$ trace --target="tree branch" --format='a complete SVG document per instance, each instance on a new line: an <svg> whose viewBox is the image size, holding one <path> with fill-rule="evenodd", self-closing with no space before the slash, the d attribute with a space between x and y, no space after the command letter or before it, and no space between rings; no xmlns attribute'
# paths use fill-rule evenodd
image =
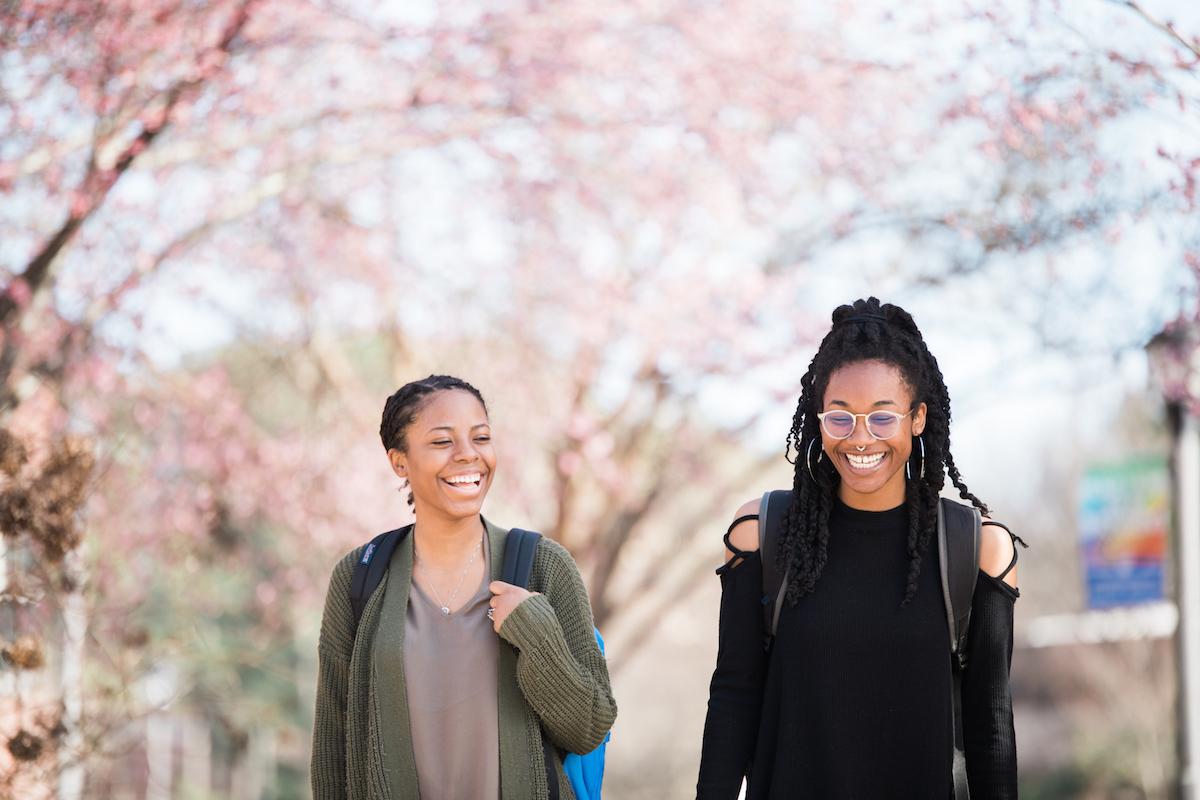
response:
<svg viewBox="0 0 1200 800"><path fill-rule="evenodd" d="M1178 32L1172 23L1164 22L1150 14L1137 0L1107 0L1112 3L1128 8L1149 24L1189 51L1200 60L1200 42L1194 40L1190 41Z"/></svg>
<svg viewBox="0 0 1200 800"><path fill-rule="evenodd" d="M80 191L86 195L81 202L74 205L56 231L27 264L23 272L12 281L8 291L0 295L0 328L14 328L29 301L46 288L52 267L59 254L75 236L82 225L100 206L117 182L141 154L147 150L172 121L172 115L180 100L188 93L204 83L211 76L200 76L177 81L162 95L161 108L157 121L144 126L138 135L121 150L110 169L101 168L94 159L89 164ZM249 20L250 10L257 0L245 0L212 50L227 55ZM12 336L5 338L4 349L0 356L0 385L7 385L16 356L16 347ZM11 289L19 280L25 291L16 292ZM17 299L23 294L24 300Z"/></svg>

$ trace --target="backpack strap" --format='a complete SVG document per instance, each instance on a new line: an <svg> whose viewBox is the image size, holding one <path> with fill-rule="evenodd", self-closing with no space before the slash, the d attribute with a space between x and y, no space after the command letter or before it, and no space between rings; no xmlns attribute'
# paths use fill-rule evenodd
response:
<svg viewBox="0 0 1200 800"><path fill-rule="evenodd" d="M521 529L512 528L506 536L501 577L502 582L528 589L538 542L542 537L540 533ZM544 767L550 800L559 800L559 789L554 763L554 747L543 727L541 733Z"/></svg>
<svg viewBox="0 0 1200 800"><path fill-rule="evenodd" d="M966 645L971 613L971 602L979 569L981 530L981 516L979 510L946 498L939 498L937 525L940 567L944 601L947 615L952 663L952 695L954 747L952 769L954 800L969 800L970 794L967 779L962 710L962 675L967 663Z"/></svg>
<svg viewBox="0 0 1200 800"><path fill-rule="evenodd" d="M397 544L407 536L413 526L409 526L379 534L366 545L361 556L355 566L351 582L350 598L353 611L355 633L367 602L380 583L388 568L392 554Z"/></svg>
<svg viewBox="0 0 1200 800"><path fill-rule="evenodd" d="M946 498L939 498L938 527L939 563L950 638L950 650L960 668L965 667L967 662L966 643L971 613L971 603L979 569L982 519L979 510Z"/></svg>
<svg viewBox="0 0 1200 800"><path fill-rule="evenodd" d="M769 650L776 632L787 584L787 572L779 568L776 558L782 531L791 502L792 493L789 489L764 492L761 500L758 518L759 550L763 576L763 611L764 647Z"/></svg>
<svg viewBox="0 0 1200 800"><path fill-rule="evenodd" d="M501 581L523 588L528 588L533 566L534 558L541 534L536 532L514 528L506 536L503 565L501 576Z"/></svg>

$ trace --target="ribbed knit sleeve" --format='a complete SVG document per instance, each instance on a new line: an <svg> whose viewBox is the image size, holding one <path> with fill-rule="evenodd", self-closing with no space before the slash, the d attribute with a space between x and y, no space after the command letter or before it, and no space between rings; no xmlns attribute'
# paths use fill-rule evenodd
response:
<svg viewBox="0 0 1200 800"><path fill-rule="evenodd" d="M735 800L749 771L758 733L766 663L762 614L762 569L759 553L748 554L741 565L721 572L722 590L719 619L717 660L711 681L707 715L704 728L697 794L698 800Z"/></svg>
<svg viewBox="0 0 1200 800"><path fill-rule="evenodd" d="M981 571L974 591L968 642L969 661L962 680L964 741L971 800L1016 800L1018 793L1016 744L1009 679L1013 646L1013 626L1014 604L1020 592Z"/></svg>
<svg viewBox="0 0 1200 800"><path fill-rule="evenodd" d="M586 755L600 745L615 721L617 710L604 657L595 640L590 602L578 569L565 549L550 539L539 540L530 588L542 592L521 602L502 623L499 635L518 650L517 680L522 692L553 742L568 751Z"/></svg>
<svg viewBox="0 0 1200 800"><path fill-rule="evenodd" d="M354 642L354 621L350 598L350 582L361 547L345 557L334 569L326 598L318 644L318 671L310 775L313 800L344 800L348 797L346 755L346 715L350 660Z"/></svg>

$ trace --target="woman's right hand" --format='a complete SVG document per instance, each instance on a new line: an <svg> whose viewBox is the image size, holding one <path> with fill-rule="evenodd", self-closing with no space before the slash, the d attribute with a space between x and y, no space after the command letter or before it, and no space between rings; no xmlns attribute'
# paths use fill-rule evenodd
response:
<svg viewBox="0 0 1200 800"><path fill-rule="evenodd" d="M489 584L489 590L493 596L489 602L489 617L492 621L495 632L499 633L504 621L518 605L536 594L518 586L501 581L494 581Z"/></svg>

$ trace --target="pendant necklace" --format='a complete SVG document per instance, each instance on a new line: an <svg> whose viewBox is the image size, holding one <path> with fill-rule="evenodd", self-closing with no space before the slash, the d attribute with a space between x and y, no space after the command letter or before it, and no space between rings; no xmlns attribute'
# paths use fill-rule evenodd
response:
<svg viewBox="0 0 1200 800"><path fill-rule="evenodd" d="M453 603L469 571L482 547L482 537L472 552L471 556L459 577L453 591L444 604L441 599L433 582L432 578L422 564L418 557L416 566L420 566L428 581L429 588L434 595L434 599L444 616L450 616L450 607Z"/></svg>

